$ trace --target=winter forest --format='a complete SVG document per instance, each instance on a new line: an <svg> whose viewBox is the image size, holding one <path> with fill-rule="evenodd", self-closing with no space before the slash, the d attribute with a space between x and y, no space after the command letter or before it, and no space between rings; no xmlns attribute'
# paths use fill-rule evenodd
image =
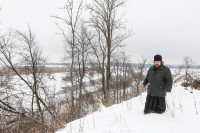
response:
<svg viewBox="0 0 200 133"><path fill-rule="evenodd" d="M181 63L177 64L163 63L171 70L173 81L173 85L172 92L168 93L166 97L167 110L163 115L156 114L144 115L143 113L147 90L147 87L143 88L142 84L147 74L149 67L153 65L153 57L143 56L135 62L132 62L131 58L125 50L127 39L135 36L135 31L129 28L126 24L129 19L123 12L127 5L127 0L75 0L65 0L63 5L58 6L58 13L52 13L50 17L56 28L55 34L61 38L63 52L60 58L61 62L49 62L49 57L44 53L43 48L37 39L37 33L32 29L32 25L28 23L25 30L10 28L6 30L0 30L0 133L77 133L81 132L86 133L133 133L160 132L160 130L167 133L173 132L174 133L195 133L200 132L200 126L198 123L200 119L200 64L189 55L182 55ZM4 8L1 8L0 13L3 12ZM159 127L152 127L157 124Z"/></svg>

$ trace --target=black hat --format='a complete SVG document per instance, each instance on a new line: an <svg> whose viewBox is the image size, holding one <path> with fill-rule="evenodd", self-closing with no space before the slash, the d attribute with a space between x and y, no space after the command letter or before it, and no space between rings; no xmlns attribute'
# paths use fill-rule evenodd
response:
<svg viewBox="0 0 200 133"><path fill-rule="evenodd" d="M162 61L162 56L160 55L155 55L154 57L154 61Z"/></svg>

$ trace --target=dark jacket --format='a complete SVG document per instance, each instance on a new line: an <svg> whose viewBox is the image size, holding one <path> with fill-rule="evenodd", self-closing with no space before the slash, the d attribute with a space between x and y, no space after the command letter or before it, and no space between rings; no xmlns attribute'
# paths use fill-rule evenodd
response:
<svg viewBox="0 0 200 133"><path fill-rule="evenodd" d="M147 93L152 95L153 96L165 97L166 95L166 91L171 92L172 86L173 81L170 69L166 66L162 64L162 65L158 67L156 71L154 71L154 65L150 67L147 73L146 77L143 82L143 85L147 85L148 83Z"/></svg>

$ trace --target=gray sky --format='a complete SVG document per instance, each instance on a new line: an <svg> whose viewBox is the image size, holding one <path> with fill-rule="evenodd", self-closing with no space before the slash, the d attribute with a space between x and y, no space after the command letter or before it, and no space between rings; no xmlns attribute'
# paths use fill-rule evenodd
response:
<svg viewBox="0 0 200 133"><path fill-rule="evenodd" d="M130 55L132 62L137 62L142 56L152 58L156 54L161 54L165 63L170 64L179 64L183 62L183 57L187 55L191 57L198 64L200 64L200 0L127 0L127 4L123 11L126 12L127 27L134 30L134 35L125 42L128 45L125 49L127 54ZM54 25L54 20L49 16L58 14L59 12L58 8L62 7L64 0L1 0L0 3L2 7L0 14L0 22L1 20L0 28L3 29L13 28L25 31L27 28L27 24L29 24L36 35L38 41L42 48L45 55L50 57L49 62L61 62L61 58L63 57L63 46L62 37L55 34L58 32L58 28Z"/></svg>

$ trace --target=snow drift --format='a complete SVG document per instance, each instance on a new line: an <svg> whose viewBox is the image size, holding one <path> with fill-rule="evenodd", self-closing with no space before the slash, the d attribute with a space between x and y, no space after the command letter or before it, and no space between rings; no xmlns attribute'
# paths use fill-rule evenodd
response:
<svg viewBox="0 0 200 133"><path fill-rule="evenodd" d="M106 108L103 105L98 111L88 115L80 119L78 119L67 124L64 129L57 131L57 133L117 133L175 133L200 133L200 91L182 87L180 83L173 87L171 93L167 93L166 100L166 106L167 104L166 112L162 114L151 113L146 115L143 114L144 106L146 98L146 92L145 92L138 96L127 101L125 101L119 104L116 104L110 107Z"/></svg>

